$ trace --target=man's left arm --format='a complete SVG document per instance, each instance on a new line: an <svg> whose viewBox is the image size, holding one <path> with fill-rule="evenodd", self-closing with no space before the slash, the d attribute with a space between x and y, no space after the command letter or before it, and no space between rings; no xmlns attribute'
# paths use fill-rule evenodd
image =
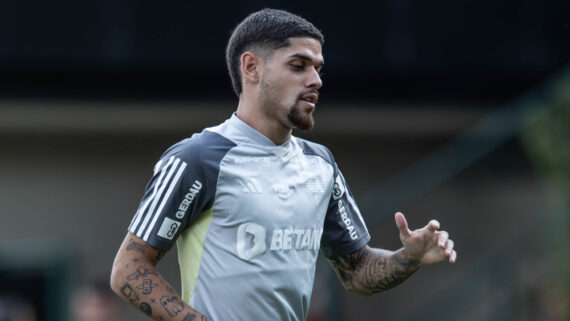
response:
<svg viewBox="0 0 570 321"><path fill-rule="evenodd" d="M448 260L451 264L457 260L457 253L453 249L454 243L449 237L448 233L444 231L439 231L440 223L432 219L424 228L412 231L408 227L404 214L397 213L395 217L403 247L397 251L393 252L380 249L376 249L366 246L350 254L329 258L329 261L335 270L344 287L348 290L361 295L366 296L389 289L401 283L423 266L439 263Z"/></svg>

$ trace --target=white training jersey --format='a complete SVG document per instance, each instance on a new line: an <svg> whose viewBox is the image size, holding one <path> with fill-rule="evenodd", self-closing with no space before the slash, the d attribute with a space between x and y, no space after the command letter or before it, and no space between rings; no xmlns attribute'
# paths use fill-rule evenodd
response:
<svg viewBox="0 0 570 321"><path fill-rule="evenodd" d="M170 147L157 163L138 210L128 230L158 249L168 250L177 242L182 284L182 299L193 308L214 320L306 320L313 284L316 261L319 249L328 257L347 254L362 248L370 238L357 206L329 150L322 146L296 137L278 146L234 115L220 126L207 129Z"/></svg>

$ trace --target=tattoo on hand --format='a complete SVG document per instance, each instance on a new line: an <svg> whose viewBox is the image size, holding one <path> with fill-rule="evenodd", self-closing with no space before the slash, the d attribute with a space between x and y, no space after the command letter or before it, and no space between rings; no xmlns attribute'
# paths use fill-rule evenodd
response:
<svg viewBox="0 0 570 321"><path fill-rule="evenodd" d="M139 307L141 311L150 316L151 314L152 316L152 311L151 307L148 303L144 302L142 302Z"/></svg>
<svg viewBox="0 0 570 321"><path fill-rule="evenodd" d="M161 297L160 302L163 307L169 315L169 316L174 317L178 315L184 308L184 303L176 296L165 296Z"/></svg>
<svg viewBox="0 0 570 321"><path fill-rule="evenodd" d="M139 280L139 278L143 278L149 275L156 274L154 270L152 269L146 269L145 266L140 266L134 273L130 274L127 276L127 280L131 281L135 280Z"/></svg>
<svg viewBox="0 0 570 321"><path fill-rule="evenodd" d="M400 284L412 274L419 269L420 265L419 261L413 261L408 258L401 252L396 252L390 255L383 254L367 247L366 247L354 253L329 259L336 271L345 287L363 295L368 295L386 290Z"/></svg>
<svg viewBox="0 0 570 321"><path fill-rule="evenodd" d="M144 279L142 284L138 285L137 288L137 289L142 290L142 294L143 294L147 295L152 293L152 289L159 286L157 285L159 284L153 283L152 279Z"/></svg>
<svg viewBox="0 0 570 321"><path fill-rule="evenodd" d="M138 303L140 299L139 295L135 292L128 282L120 288L120 290L121 294L132 304L136 306Z"/></svg>

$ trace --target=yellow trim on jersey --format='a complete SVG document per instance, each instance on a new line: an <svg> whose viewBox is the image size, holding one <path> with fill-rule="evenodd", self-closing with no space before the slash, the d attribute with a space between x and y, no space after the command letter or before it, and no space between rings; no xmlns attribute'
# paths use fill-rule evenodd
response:
<svg viewBox="0 0 570 321"><path fill-rule="evenodd" d="M182 297L183 301L189 304L192 295L196 286L206 234L213 216L213 210L210 208L200 214L198 218L187 230L183 232L177 240L178 256L181 276L182 288Z"/></svg>

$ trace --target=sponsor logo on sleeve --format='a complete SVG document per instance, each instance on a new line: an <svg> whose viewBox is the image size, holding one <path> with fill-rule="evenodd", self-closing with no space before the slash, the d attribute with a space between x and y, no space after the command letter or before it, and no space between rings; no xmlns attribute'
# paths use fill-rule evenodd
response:
<svg viewBox="0 0 570 321"><path fill-rule="evenodd" d="M343 196L345 192L345 188L344 184L340 175L337 175L335 179L335 182L333 188L333 193L332 195L334 200L338 200L339 199Z"/></svg>
<svg viewBox="0 0 570 321"><path fill-rule="evenodd" d="M182 219L185 215L187 210L196 197L199 193L203 186L201 182L197 180L195 180L193 184L188 191L181 202L175 215L177 219Z"/></svg>
<svg viewBox="0 0 570 321"><path fill-rule="evenodd" d="M180 222L171 219L167 217L165 217L163 222L157 234L159 236L166 239L172 240L174 236L178 230L181 224Z"/></svg>
<svg viewBox="0 0 570 321"><path fill-rule="evenodd" d="M338 205L338 213L342 222L343 222L352 240L356 240L358 237L358 235L356 231L352 221L348 216L343 200L339 200Z"/></svg>

